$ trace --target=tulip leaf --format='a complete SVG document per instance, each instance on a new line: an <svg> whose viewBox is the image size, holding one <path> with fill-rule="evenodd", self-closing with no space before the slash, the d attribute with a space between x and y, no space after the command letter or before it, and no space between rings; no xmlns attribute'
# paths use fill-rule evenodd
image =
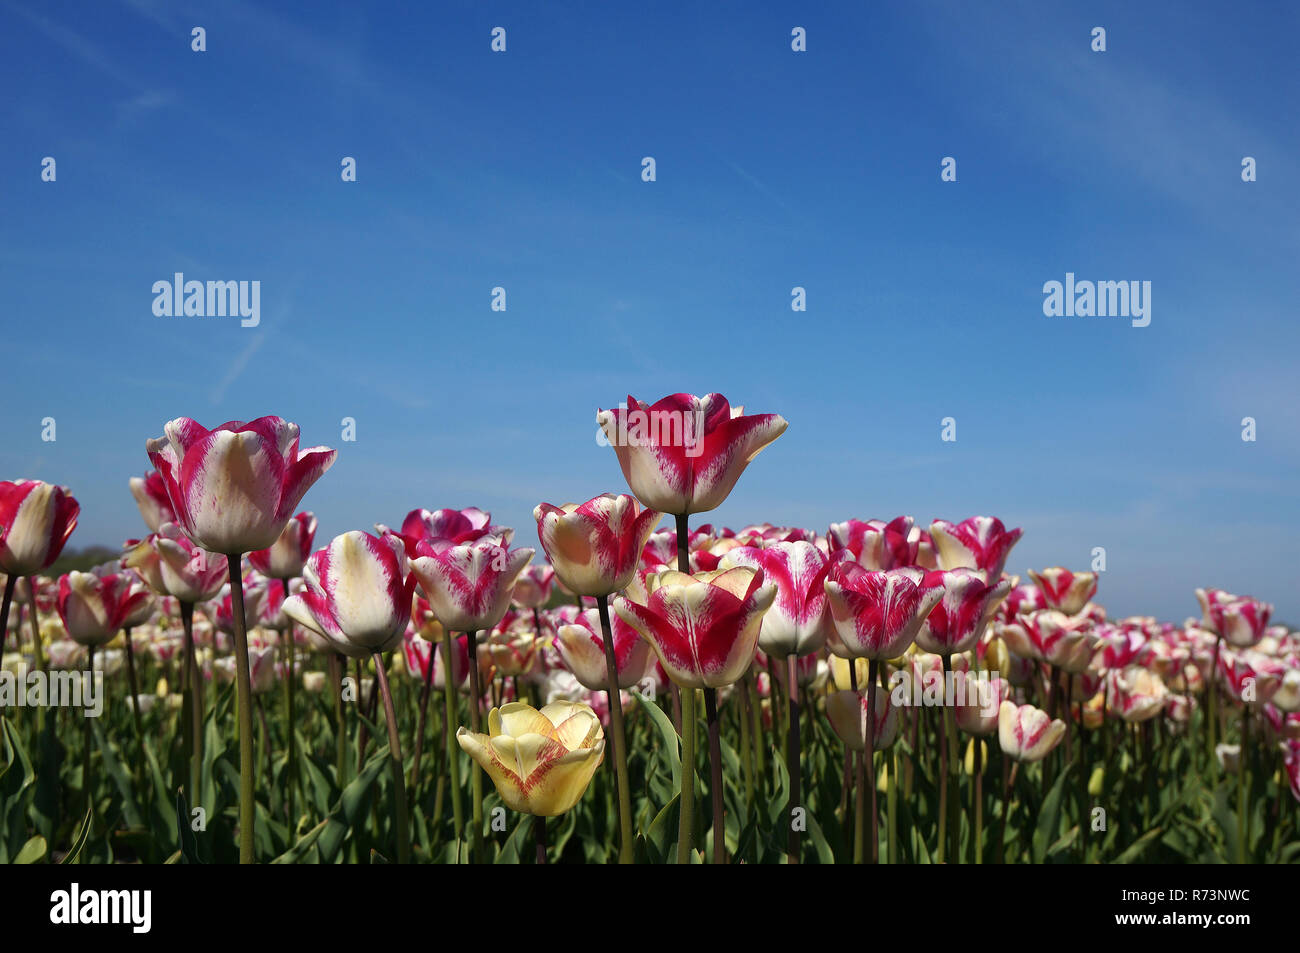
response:
<svg viewBox="0 0 1300 953"><path fill-rule="evenodd" d="M199 863L197 848L197 842L191 824L191 815L184 797L183 790L178 788L175 800L176 817L179 845L180 863L191 864Z"/></svg>
<svg viewBox="0 0 1300 953"><path fill-rule="evenodd" d="M73 864L77 862L89 838L93 824L94 810L93 802L87 809L71 848L61 861L61 864Z"/></svg>
<svg viewBox="0 0 1300 953"><path fill-rule="evenodd" d="M666 755L671 770L673 789L680 792L681 770L680 739L669 718L658 705L634 688L632 692L640 704L640 708L648 712L658 731L662 750Z"/></svg>
<svg viewBox="0 0 1300 953"><path fill-rule="evenodd" d="M1137 840L1114 859L1113 863L1120 864L1127 864L1135 862L1145 850L1163 831L1159 826L1141 835Z"/></svg>
<svg viewBox="0 0 1300 953"><path fill-rule="evenodd" d="M102 764L117 790L122 802L122 815L128 826L134 828L144 826L136 805L133 781L118 757L116 747L107 740L97 718L91 720L91 730L101 755Z"/></svg>
<svg viewBox="0 0 1300 953"><path fill-rule="evenodd" d="M1060 822L1060 810L1063 793L1073 765L1068 763L1063 769L1052 786L1039 811L1031 845L1033 862L1037 864L1043 863L1047 857L1048 847L1057 839Z"/></svg>

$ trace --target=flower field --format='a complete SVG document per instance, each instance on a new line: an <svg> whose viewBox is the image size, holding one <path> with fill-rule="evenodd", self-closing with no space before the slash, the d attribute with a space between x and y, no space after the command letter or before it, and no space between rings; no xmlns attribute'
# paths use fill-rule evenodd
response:
<svg viewBox="0 0 1300 953"><path fill-rule="evenodd" d="M651 405L634 399L596 417L626 484L581 503L537 502L535 526L507 528L478 508L413 509L401 520L318 540L309 491L334 465L338 450L301 446L298 426L273 416L209 428L181 416L147 443L149 473L121 476L123 506L139 506L142 536L90 571L55 571L81 511L72 489L29 479L0 483L3 661L0 685L0 859L13 863L889 863L1292 863L1300 860L1300 635L1275 622L1268 602L1206 586L1189 593L1186 621L1107 615L1099 567L1009 570L1023 532L992 517L856 519L808 529L771 521L732 529L706 521L788 424L777 413L748 414L719 395L673 394Z"/></svg>

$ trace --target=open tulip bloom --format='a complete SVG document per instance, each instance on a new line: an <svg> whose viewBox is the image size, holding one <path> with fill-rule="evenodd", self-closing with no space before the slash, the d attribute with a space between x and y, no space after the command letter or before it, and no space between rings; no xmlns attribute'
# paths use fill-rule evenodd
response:
<svg viewBox="0 0 1300 953"><path fill-rule="evenodd" d="M471 732L459 727L456 738L460 745L491 778L503 802L512 809L535 817L539 859L544 861L544 818L560 815L577 805L603 759L605 743L600 720L588 705L563 701L546 705L540 711L518 701L489 711L487 734Z"/></svg>

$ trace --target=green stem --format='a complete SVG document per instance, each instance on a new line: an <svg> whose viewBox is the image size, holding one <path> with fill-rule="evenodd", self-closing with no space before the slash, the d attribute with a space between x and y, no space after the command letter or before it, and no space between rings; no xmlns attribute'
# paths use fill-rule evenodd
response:
<svg viewBox="0 0 1300 953"><path fill-rule="evenodd" d="M251 681L240 560L240 554L229 554L228 558L236 667L236 677L240 755L239 835L240 839L240 864L254 864L254 825L255 821L252 705L251 696Z"/></svg>
<svg viewBox="0 0 1300 953"><path fill-rule="evenodd" d="M191 809L199 805L201 790L201 777L203 757L203 704L200 689L200 677L193 634L193 624L194 602L180 602L180 612L185 639L186 677L188 681L191 711L191 744L189 805Z"/></svg>
<svg viewBox="0 0 1300 953"><path fill-rule="evenodd" d="M626 737L619 685L613 634L609 612L607 595L597 596L598 612L602 628L607 674L607 694L609 701L612 737L614 752L620 832L619 864L629 864L633 862L633 840L630 787L628 775ZM541 852L544 860L544 848L539 848Z"/></svg>
<svg viewBox="0 0 1300 953"><path fill-rule="evenodd" d="M867 707L864 760L864 773L868 775L867 780L870 791L870 863L875 864L879 862L877 789L874 765L875 723L875 707L879 665L879 661L873 657L869 661L867 695Z"/></svg>
<svg viewBox="0 0 1300 953"><path fill-rule="evenodd" d="M380 653L374 653L373 659L384 706L389 745L389 760L394 789L397 819L397 861L402 865L410 862L410 843L407 799L404 778L404 770L396 714L384 661Z"/></svg>
<svg viewBox="0 0 1300 953"><path fill-rule="evenodd" d="M797 656L792 653L785 659L788 703L788 722L786 752L786 765L789 782L786 816L787 832L787 863L800 864L801 838L793 822L795 809L801 806L801 744L799 710L800 706L797 677ZM773 664L778 664L774 658Z"/></svg>
<svg viewBox="0 0 1300 953"><path fill-rule="evenodd" d="M482 771L476 761L471 764L472 806L472 840L476 862L485 863L483 832L483 798ZM471 705L471 726L474 733L481 733L481 703L482 695L477 654L477 632L467 632Z"/></svg>
<svg viewBox="0 0 1300 953"><path fill-rule="evenodd" d="M694 799L696 692L694 688L682 688L681 695L682 725L682 754L679 809L679 822L677 864L689 864L693 847L694 813Z"/></svg>
<svg viewBox="0 0 1300 953"><path fill-rule="evenodd" d="M290 838L294 836L296 828L295 805L295 797L298 778L296 758L295 665L294 625L290 622L283 634L285 662L285 700L287 719L286 731L288 755L286 769L287 793L287 814ZM281 579L284 600L289 599L289 585L290 579Z"/></svg>
<svg viewBox="0 0 1300 953"><path fill-rule="evenodd" d="M720 742L720 728L716 689L705 687L704 692L710 767L710 798L712 810L713 850L712 864L726 864L726 854L725 813L723 771Z"/></svg>
<svg viewBox="0 0 1300 953"><path fill-rule="evenodd" d="M855 790L854 794L855 814L853 849L853 864L862 864L865 860L866 816L866 770L864 753L854 757L855 771ZM857 674L856 658L850 658L849 663L850 687L856 696L859 690Z"/></svg>
<svg viewBox="0 0 1300 953"><path fill-rule="evenodd" d="M457 712L456 687L455 683L453 638L450 630L444 630L442 641L444 657L444 699L445 703L444 730L445 745L450 779L449 785L455 828L455 840L458 845L464 829L464 824L460 784L459 761L459 746L456 740ZM459 861L459 847L457 847L457 858Z"/></svg>
<svg viewBox="0 0 1300 953"><path fill-rule="evenodd" d="M950 854L953 863L961 863L959 847L960 839L961 803L959 795L960 774L962 765L962 753L957 736L953 706L946 704L947 685L951 684L951 656L942 656L945 689L944 720L944 729L946 733L952 788L948 805L950 816L949 820Z"/></svg>
<svg viewBox="0 0 1300 953"><path fill-rule="evenodd" d="M1249 834L1248 829L1249 807L1247 803L1248 783L1250 710L1248 705L1243 703L1240 726L1240 751L1238 759L1238 790L1237 794L1238 818L1237 864L1245 864L1247 860Z"/></svg>

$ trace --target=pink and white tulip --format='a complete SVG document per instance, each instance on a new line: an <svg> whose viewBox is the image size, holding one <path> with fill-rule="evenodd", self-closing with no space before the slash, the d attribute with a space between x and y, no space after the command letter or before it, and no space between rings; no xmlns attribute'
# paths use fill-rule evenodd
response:
<svg viewBox="0 0 1300 953"><path fill-rule="evenodd" d="M29 576L48 568L58 558L77 523L80 507L67 488L36 480L0 481L0 568L6 575Z"/></svg>
<svg viewBox="0 0 1300 953"><path fill-rule="evenodd" d="M176 418L166 425L164 437L147 441L148 454L165 483L171 505L188 537L209 551L231 556L266 549L275 543L305 493L334 462L338 452L321 446L299 451L299 426L269 415L250 422L231 421L209 430L189 418Z"/></svg>
<svg viewBox="0 0 1300 953"><path fill-rule="evenodd" d="M606 493L580 504L567 503L559 507L544 502L535 508L539 540L558 578L574 594L594 597L605 596L627 587L636 572L648 539L663 515L652 509L640 510L631 495Z"/></svg>
<svg viewBox="0 0 1300 953"><path fill-rule="evenodd" d="M1023 534L1021 529L1006 530L1000 519L976 515L957 524L938 519L931 524L930 532L940 569L968 568L985 570L993 580L1000 577L1011 549Z"/></svg>

